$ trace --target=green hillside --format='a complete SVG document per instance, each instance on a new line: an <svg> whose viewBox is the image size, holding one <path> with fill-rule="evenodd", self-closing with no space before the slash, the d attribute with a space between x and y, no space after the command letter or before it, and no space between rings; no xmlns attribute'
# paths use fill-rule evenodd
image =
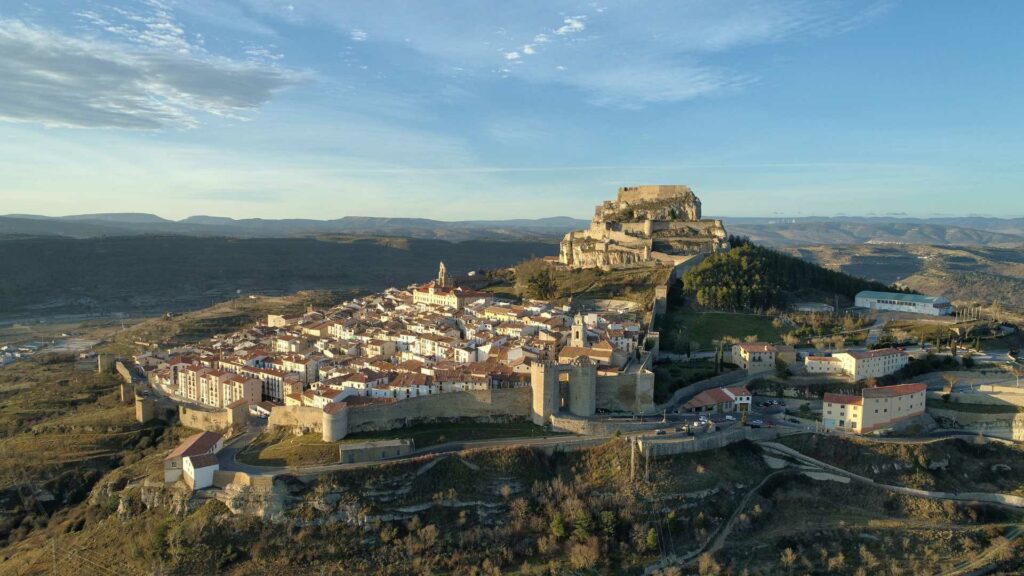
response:
<svg viewBox="0 0 1024 576"><path fill-rule="evenodd" d="M693 297L698 305L709 309L739 311L765 311L773 308L782 309L792 302L802 299L824 298L829 301L838 296L848 303L861 290L891 290L889 286L825 268L793 256L753 244L746 240L733 237L730 241L734 247L730 251L713 254L683 275L683 284L686 294Z"/></svg>

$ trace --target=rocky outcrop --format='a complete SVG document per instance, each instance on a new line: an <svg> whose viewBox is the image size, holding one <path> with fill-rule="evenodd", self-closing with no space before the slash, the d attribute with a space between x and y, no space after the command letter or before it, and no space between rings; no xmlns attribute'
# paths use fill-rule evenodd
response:
<svg viewBox="0 0 1024 576"><path fill-rule="evenodd" d="M680 185L620 187L616 201L607 201L597 207L590 229L568 233L561 243L560 262L574 268L619 268L657 263L678 264L694 255L712 252L727 248L727 234L720 220L702 220L700 200L689 187Z"/></svg>

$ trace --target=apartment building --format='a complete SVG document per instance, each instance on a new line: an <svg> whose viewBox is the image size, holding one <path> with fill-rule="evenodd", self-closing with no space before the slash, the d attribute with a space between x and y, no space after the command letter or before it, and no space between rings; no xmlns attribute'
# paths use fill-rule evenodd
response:
<svg viewBox="0 0 1024 576"><path fill-rule="evenodd" d="M823 398L822 424L824 428L859 433L868 433L889 428L902 421L922 415L925 411L927 388L925 384L916 383L872 388L865 388L860 396L828 393Z"/></svg>

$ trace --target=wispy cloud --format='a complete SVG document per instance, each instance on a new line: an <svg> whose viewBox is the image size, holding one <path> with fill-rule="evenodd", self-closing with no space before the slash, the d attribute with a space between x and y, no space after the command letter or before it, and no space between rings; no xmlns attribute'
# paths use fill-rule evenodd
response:
<svg viewBox="0 0 1024 576"><path fill-rule="evenodd" d="M559 35L567 35L581 32L586 29L585 21L587 17L584 14L579 16L570 17L563 19L563 25L553 31L554 34Z"/></svg>
<svg viewBox="0 0 1024 576"><path fill-rule="evenodd" d="M464 79L494 74L514 80L568 87L580 91L584 99L598 105L634 108L660 102L676 102L748 86L763 74L763 70L747 68L751 64L728 61L729 52L804 37L819 37L851 31L883 13L892 0L877 0L869 3L845 0L651 0L640 3L610 3L534 0L489 5L486 9L473 0L424 0L412 3L395 0L379 0L371 4L313 0L296 1L296 15L301 13L304 23L331 24L349 35L354 30L366 31L378 42L418 52L423 61L416 63L414 73L421 74L436 63L438 71L458 67ZM280 15L279 0L239 0L264 15ZM647 80L660 82L658 86L637 87Z"/></svg>
<svg viewBox="0 0 1024 576"><path fill-rule="evenodd" d="M76 36L16 19L0 19L0 120L41 123L48 126L150 129L195 126L203 114L243 118L270 100L274 92L302 81L305 76L272 63L281 56L261 47L248 47L245 61L207 54L198 35L193 41L163 2L147 0L147 13L137 13L119 7L106 14L88 10L77 14L92 32Z"/></svg>

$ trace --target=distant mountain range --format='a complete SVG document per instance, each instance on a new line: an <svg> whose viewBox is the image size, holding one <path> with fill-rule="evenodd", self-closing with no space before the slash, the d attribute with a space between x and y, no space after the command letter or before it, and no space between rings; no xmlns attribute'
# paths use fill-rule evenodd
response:
<svg viewBox="0 0 1024 576"><path fill-rule="evenodd" d="M878 217L845 217L823 218L724 218L728 233L748 237L756 243L780 247L829 244L912 244L1010 247L1024 245L1024 218L1008 219L968 217L922 219Z"/></svg>
<svg viewBox="0 0 1024 576"><path fill-rule="evenodd" d="M176 221L145 213L111 213L53 217L18 214L0 216L0 236L56 236L88 238L145 234L250 238L303 237L335 234L404 237L455 241L476 240L523 240L556 241L567 232L588 227L589 221L568 217L556 217L535 219L444 221L416 218L347 217L330 220L298 219L238 219L210 216L194 216ZM1024 245L1024 218L949 217L935 218L863 217L835 217L763 218L723 217L728 233L749 237L759 244L781 247L842 244L913 244L1012 247Z"/></svg>
<svg viewBox="0 0 1024 576"><path fill-rule="evenodd" d="M587 221L564 217L507 220L443 221L415 218L346 217L332 220L292 219L237 219L209 216L195 216L175 221L144 213L121 213L117 214L93 214L56 217L16 214L0 216L0 236L60 236L76 238L87 238L149 234L209 237L265 238L284 237L302 237L332 234L390 236L457 241L470 240L556 240L569 231L588 226Z"/></svg>

